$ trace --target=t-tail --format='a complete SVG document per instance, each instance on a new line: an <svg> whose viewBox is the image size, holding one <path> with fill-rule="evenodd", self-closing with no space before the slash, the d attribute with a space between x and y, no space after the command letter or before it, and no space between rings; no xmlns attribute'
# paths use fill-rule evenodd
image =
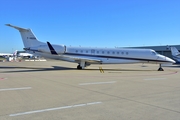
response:
<svg viewBox="0 0 180 120"><path fill-rule="evenodd" d="M171 50L172 56L177 56L175 57L179 56L180 58L180 53L177 49L176 47L171 47Z"/></svg>
<svg viewBox="0 0 180 120"><path fill-rule="evenodd" d="M51 53L58 55L58 54L62 54L66 51L66 47L63 45L52 45L48 42L46 43L38 41L37 37L34 35L31 29L23 28L9 24L7 24L5 25L16 29L19 30L20 33L24 44L25 49L24 47L24 51L25 50L28 52L39 53L37 54L42 53L46 53L53 54Z"/></svg>
<svg viewBox="0 0 180 120"><path fill-rule="evenodd" d="M172 57L176 62L178 65L180 62L180 53L177 49L176 47L171 47L171 51Z"/></svg>
<svg viewBox="0 0 180 120"><path fill-rule="evenodd" d="M19 30L20 33L24 44L25 49L26 48L35 47L41 45L45 45L45 43L38 41L38 40L34 34L33 33L31 29L23 28L9 24L6 24L6 26L12 27L18 30Z"/></svg>

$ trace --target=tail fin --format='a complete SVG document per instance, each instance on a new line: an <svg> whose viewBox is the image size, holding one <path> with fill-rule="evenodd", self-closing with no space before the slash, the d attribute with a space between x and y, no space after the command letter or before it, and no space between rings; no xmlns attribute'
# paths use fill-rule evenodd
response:
<svg viewBox="0 0 180 120"><path fill-rule="evenodd" d="M41 45L44 45L45 43L38 41L38 40L34 34L33 33L31 29L22 28L17 26L14 26L10 24L6 24L6 26L12 27L18 30L19 30L20 33L24 44L25 49L26 48L33 47Z"/></svg>
<svg viewBox="0 0 180 120"><path fill-rule="evenodd" d="M15 50L13 54L13 56L17 56L17 50Z"/></svg>
<svg viewBox="0 0 180 120"><path fill-rule="evenodd" d="M177 49L176 47L171 47L171 50L172 56L179 56L180 54L180 53Z"/></svg>

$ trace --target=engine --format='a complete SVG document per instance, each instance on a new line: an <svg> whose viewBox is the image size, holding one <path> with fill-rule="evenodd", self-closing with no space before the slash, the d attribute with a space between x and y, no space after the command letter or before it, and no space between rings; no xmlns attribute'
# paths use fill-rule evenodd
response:
<svg viewBox="0 0 180 120"><path fill-rule="evenodd" d="M51 54L50 47L49 49L48 45L42 45L35 47L31 47L28 49L27 50L38 52L49 53ZM63 45L52 45L52 46L54 50L57 54L61 54L65 52L66 51L66 47Z"/></svg>

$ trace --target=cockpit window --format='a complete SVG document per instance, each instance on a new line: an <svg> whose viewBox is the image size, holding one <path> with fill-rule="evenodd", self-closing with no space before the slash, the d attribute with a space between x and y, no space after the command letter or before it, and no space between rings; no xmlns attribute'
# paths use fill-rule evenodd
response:
<svg viewBox="0 0 180 120"><path fill-rule="evenodd" d="M152 55L156 55L157 53L155 51L151 51Z"/></svg>

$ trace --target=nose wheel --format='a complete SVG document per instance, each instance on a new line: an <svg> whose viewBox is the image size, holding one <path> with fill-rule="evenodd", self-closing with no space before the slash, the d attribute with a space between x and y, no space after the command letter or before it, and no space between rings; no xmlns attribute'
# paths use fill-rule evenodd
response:
<svg viewBox="0 0 180 120"><path fill-rule="evenodd" d="M159 64L159 68L158 71L164 71L164 70L161 65L162 64Z"/></svg>

